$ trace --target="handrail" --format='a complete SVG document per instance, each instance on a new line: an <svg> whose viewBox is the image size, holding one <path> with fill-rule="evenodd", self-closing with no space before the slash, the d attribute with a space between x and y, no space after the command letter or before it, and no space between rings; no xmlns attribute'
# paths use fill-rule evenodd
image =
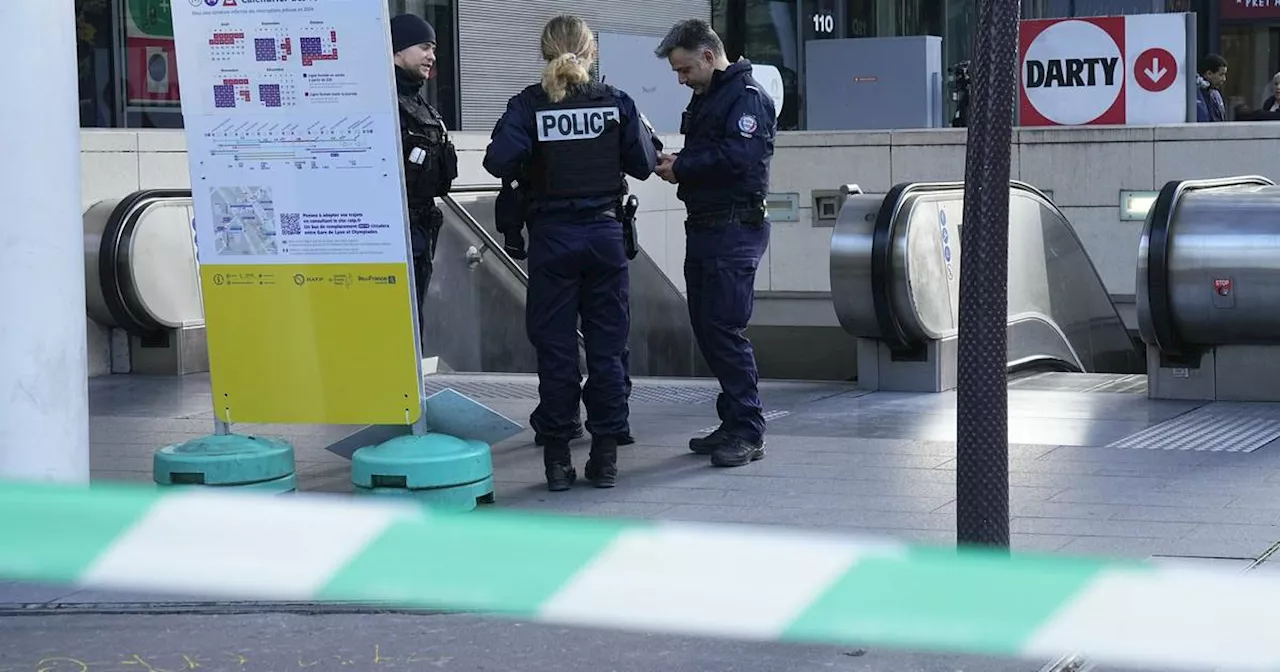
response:
<svg viewBox="0 0 1280 672"><path fill-rule="evenodd" d="M99 284L107 309L122 330L138 336L146 336L164 328L141 311L133 310L128 297L132 290L127 274L122 274L119 269L123 244L130 235L145 211L156 203L178 199L191 199L191 189L148 189L134 192L121 199L110 214L102 232L98 254L98 268Z"/></svg>
<svg viewBox="0 0 1280 672"><path fill-rule="evenodd" d="M496 193L501 190L501 185L465 185L449 189L451 194L446 194L442 200L463 222L469 229L483 241L482 246L478 253L482 256L488 251L493 253L495 257L527 287L529 280L528 274L506 251L473 215L451 195L455 193L466 193L477 194ZM581 331L575 328L575 332L578 337L580 350L585 347L585 338Z"/></svg>
<svg viewBox="0 0 1280 672"><path fill-rule="evenodd" d="M487 250L493 252L500 262L518 277L527 287L528 283L528 276L524 269L506 252L504 248L473 215L453 197L453 193L496 193L500 190L500 186L474 185L454 188L450 190L450 194L443 196L442 200L463 222L471 232L482 240L482 245L478 252L483 256Z"/></svg>
<svg viewBox="0 0 1280 672"><path fill-rule="evenodd" d="M908 197L919 194L964 189L964 181L946 181L942 182L906 182L895 185L888 191L878 212L871 251L872 273L872 301L882 340L893 352L908 352L922 345L921 335L908 332L897 312L892 293L893 274L898 271L893 262L894 247L899 220ZM1044 191L1029 183L1011 179L1009 183L1010 191L1020 191L1040 199L1045 206L1065 221L1069 221L1061 210ZM1067 231L1082 249L1083 244L1074 230L1068 226ZM1092 260L1085 257L1095 274L1097 270Z"/></svg>

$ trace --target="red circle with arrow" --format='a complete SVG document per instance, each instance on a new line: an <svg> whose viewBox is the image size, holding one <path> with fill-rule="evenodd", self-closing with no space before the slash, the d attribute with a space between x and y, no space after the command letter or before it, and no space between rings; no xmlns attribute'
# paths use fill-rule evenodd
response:
<svg viewBox="0 0 1280 672"><path fill-rule="evenodd" d="M1178 78L1178 67L1176 61L1170 52L1157 46L1143 51L1134 62L1134 77L1136 81L1144 90L1155 93L1168 89Z"/></svg>

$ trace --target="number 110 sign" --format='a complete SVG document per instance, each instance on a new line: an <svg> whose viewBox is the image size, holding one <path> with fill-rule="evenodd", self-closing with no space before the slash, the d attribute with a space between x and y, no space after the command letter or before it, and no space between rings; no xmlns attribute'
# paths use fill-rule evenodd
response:
<svg viewBox="0 0 1280 672"><path fill-rule="evenodd" d="M813 23L815 33L825 33L830 34L835 32L835 19L831 13L814 13L811 18Z"/></svg>

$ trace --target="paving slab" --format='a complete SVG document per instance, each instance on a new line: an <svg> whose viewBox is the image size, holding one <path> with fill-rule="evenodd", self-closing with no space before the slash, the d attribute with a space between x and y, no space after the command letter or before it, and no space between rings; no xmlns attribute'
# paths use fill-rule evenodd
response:
<svg viewBox="0 0 1280 672"><path fill-rule="evenodd" d="M955 527L955 394L866 393L848 384L762 381L761 392L770 420L767 458L740 469L716 469L687 450L687 438L716 424L714 380L636 379L630 420L638 443L621 449L619 486L611 491L582 487L560 494L545 491L540 453L528 431L493 447L498 506L585 516L796 526L890 537L917 543L953 545ZM1158 555L1232 559L1250 563L1280 539L1280 441L1247 453L1109 448L1110 443L1192 412L1202 403L1148 401L1141 387L1114 385L1038 377L1035 386L1010 390L1010 495L1014 551L1140 557ZM648 669L1035 670L1038 664L875 651L849 656L828 647L803 648L544 629L468 617L370 615L346 640L361 642L326 655L353 655L382 641L400 648L425 640L409 634L440 631L452 643L439 649L448 669ZM208 617L192 613L169 622L183 637L146 638L145 616L43 616L9 617L0 633L3 666L31 666L31 655L108 656L149 653L180 670L167 639L192 642L191 651L211 656L236 641L235 632L271 632L254 641L265 669L283 669L293 650L314 653L330 643L290 629L294 616L272 614ZM213 428L207 375L180 378L113 376L91 380L91 468L94 480L149 482L156 448L208 434ZM349 462L324 449L360 428L348 426L241 425L237 431L287 439L295 444L301 490L351 493ZM536 381L532 376L448 374L427 379L432 390L451 386L524 425L536 402ZM129 596L0 583L0 614L57 606L107 604ZM119 646L94 643L72 651L96 627L118 635ZM307 622L317 629L350 627L339 616L323 616ZM508 662L521 648L539 652L535 662ZM589 441L573 444L578 466L585 462ZM588 636L593 658L571 653ZM489 633L506 642L484 644Z"/></svg>

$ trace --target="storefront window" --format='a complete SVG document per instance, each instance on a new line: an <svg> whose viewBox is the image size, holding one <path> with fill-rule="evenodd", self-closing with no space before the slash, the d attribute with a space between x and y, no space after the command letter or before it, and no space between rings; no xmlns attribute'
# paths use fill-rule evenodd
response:
<svg viewBox="0 0 1280 672"><path fill-rule="evenodd" d="M804 92L800 86L802 52L798 46L799 33L804 27L797 24L797 2L793 0L712 0L713 27L725 42L727 54L731 61L743 56L755 63L772 65L778 68L784 82L784 104L779 116L778 130L795 130L800 128L802 96ZM807 27L812 30L812 23Z"/></svg>
<svg viewBox="0 0 1280 672"><path fill-rule="evenodd" d="M182 120L171 11L168 0L125 0L123 7L124 42L123 49L123 97L125 102L126 126L141 128L182 128Z"/></svg>
<svg viewBox="0 0 1280 672"><path fill-rule="evenodd" d="M176 60L170 4L173 0L75 0L81 127L182 128L180 87ZM427 87L427 96L439 110L450 128L460 128L456 0L387 0L391 13L415 12L433 24L439 37L437 68Z"/></svg>
<svg viewBox="0 0 1280 672"><path fill-rule="evenodd" d="M887 36L943 36L943 3L939 0L879 0L879 19L880 35ZM972 5L976 0L967 0Z"/></svg>
<svg viewBox="0 0 1280 672"><path fill-rule="evenodd" d="M1274 94L1274 88L1271 83L1272 78L1280 68L1280 19L1273 23L1263 22L1223 25L1221 32L1221 43L1222 54L1228 63L1228 78L1222 94L1230 114L1240 104L1254 110L1259 107L1267 97Z"/></svg>
<svg viewBox="0 0 1280 672"><path fill-rule="evenodd" d="M846 32L845 37L855 38L860 37L875 37L876 11L875 0L845 0Z"/></svg>
<svg viewBox="0 0 1280 672"><path fill-rule="evenodd" d="M116 83L118 79L115 71L112 8L109 0L77 0L75 4L76 20L80 123L81 127L112 127L117 125L116 106Z"/></svg>

